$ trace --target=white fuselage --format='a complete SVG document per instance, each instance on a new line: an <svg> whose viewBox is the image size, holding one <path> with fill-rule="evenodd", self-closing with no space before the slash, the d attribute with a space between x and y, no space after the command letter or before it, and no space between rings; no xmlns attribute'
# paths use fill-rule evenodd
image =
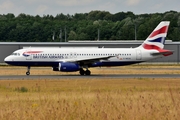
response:
<svg viewBox="0 0 180 120"><path fill-rule="evenodd" d="M135 63L137 63L146 61L163 56L161 55L155 57L150 54L152 52L158 52L155 50L146 50L138 48L28 48L26 49L21 49L16 51L11 55L5 58L5 61L10 64L15 65L19 65L28 66L28 64L32 64L29 66L39 66L37 65L44 66L54 66L49 63L58 62L75 62L82 59L83 60L89 60L93 59L94 62L96 62L96 58L106 57L110 57L106 59L98 59L97 62L104 62L108 63L109 62L114 62L119 64L113 64L113 66L118 66L123 65L124 62ZM109 66L107 65L109 64L105 65L103 66ZM122 63L122 64L119 63L123 62ZM41 63L43 64L38 64Z"/></svg>

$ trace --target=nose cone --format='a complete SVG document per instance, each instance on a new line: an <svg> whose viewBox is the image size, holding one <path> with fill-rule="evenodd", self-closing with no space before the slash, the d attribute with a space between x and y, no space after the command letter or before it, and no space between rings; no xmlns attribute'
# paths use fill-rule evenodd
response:
<svg viewBox="0 0 180 120"><path fill-rule="evenodd" d="M12 59L9 57L11 56L7 56L4 60L4 62L8 63L8 65L10 61L11 63Z"/></svg>
<svg viewBox="0 0 180 120"><path fill-rule="evenodd" d="M7 56L4 60L4 62L7 62L8 61L8 57Z"/></svg>

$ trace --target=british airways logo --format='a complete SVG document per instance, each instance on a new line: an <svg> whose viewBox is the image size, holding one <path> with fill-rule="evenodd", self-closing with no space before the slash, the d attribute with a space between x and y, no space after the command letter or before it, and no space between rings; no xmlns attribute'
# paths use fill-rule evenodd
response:
<svg viewBox="0 0 180 120"><path fill-rule="evenodd" d="M27 57L31 55L31 54L35 54L42 53L42 51L27 51L23 53L23 56Z"/></svg>

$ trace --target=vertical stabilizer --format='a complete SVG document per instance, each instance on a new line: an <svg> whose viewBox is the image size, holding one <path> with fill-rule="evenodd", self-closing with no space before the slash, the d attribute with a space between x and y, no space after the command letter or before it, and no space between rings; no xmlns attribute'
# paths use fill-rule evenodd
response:
<svg viewBox="0 0 180 120"><path fill-rule="evenodd" d="M141 46L142 47L145 49L163 49L164 47L165 39L167 35L168 28L170 23L169 21L163 21L159 23L159 24L148 37L143 43Z"/></svg>

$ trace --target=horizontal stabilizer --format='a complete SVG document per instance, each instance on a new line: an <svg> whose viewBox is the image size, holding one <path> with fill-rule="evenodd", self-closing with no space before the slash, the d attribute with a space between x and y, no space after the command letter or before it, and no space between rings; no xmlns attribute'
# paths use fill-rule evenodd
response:
<svg viewBox="0 0 180 120"><path fill-rule="evenodd" d="M163 49L162 51L154 53L151 53L151 55L156 56L157 55L161 55L168 56L172 54L173 54L174 51L170 50L165 50Z"/></svg>

